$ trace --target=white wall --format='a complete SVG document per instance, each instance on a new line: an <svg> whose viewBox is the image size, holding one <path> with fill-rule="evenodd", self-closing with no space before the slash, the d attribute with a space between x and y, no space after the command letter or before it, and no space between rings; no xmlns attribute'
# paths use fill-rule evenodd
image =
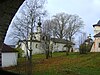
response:
<svg viewBox="0 0 100 75"><path fill-rule="evenodd" d="M58 51L64 51L64 46L65 44L56 43L53 48L53 52Z"/></svg>
<svg viewBox="0 0 100 75"><path fill-rule="evenodd" d="M92 46L91 52L100 52L100 48L99 45L100 41L100 37L96 37L94 40L94 42Z"/></svg>
<svg viewBox="0 0 100 75"><path fill-rule="evenodd" d="M43 53L44 50L41 49L40 42L33 42L33 46L32 49L33 49L32 53L34 54L38 54ZM37 44L37 48L36 46Z"/></svg>
<svg viewBox="0 0 100 75"><path fill-rule="evenodd" d="M17 65L17 59L18 53L16 52L14 53L2 53L2 67L7 67Z"/></svg>
<svg viewBox="0 0 100 75"><path fill-rule="evenodd" d="M23 51L24 49L24 52L22 56L24 57L26 54L26 47L24 43L22 41L20 49L21 48Z"/></svg>
<svg viewBox="0 0 100 75"><path fill-rule="evenodd" d="M36 34L35 33L36 40L40 41L40 37L41 39L40 34L40 33Z"/></svg>
<svg viewBox="0 0 100 75"><path fill-rule="evenodd" d="M94 29L94 35L98 34L100 31L100 26L95 26Z"/></svg>
<svg viewBox="0 0 100 75"><path fill-rule="evenodd" d="M32 51L33 49L32 54L38 54L43 53L44 50L41 49L40 42L33 42L32 45ZM26 47L24 43L21 43L21 49L25 51L24 52L23 56L27 55L26 54ZM29 47L30 47L30 43L28 42ZM37 44L37 48L36 46Z"/></svg>

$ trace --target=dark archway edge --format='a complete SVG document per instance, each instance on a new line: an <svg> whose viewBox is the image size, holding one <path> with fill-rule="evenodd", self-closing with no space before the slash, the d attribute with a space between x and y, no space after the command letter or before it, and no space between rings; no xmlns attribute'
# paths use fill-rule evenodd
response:
<svg viewBox="0 0 100 75"><path fill-rule="evenodd" d="M16 13L21 4L25 1L23 0L0 0L0 49L1 49L6 35L9 25L12 19Z"/></svg>
<svg viewBox="0 0 100 75"><path fill-rule="evenodd" d="M2 69L0 69L0 75L19 75L19 74L6 71Z"/></svg>

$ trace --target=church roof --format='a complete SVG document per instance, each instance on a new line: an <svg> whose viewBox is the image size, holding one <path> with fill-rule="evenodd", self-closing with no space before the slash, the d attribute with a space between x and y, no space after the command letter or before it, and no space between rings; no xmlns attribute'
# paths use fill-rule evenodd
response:
<svg viewBox="0 0 100 75"><path fill-rule="evenodd" d="M70 43L74 45L74 43L73 43L68 40L57 38L51 38L51 42L52 41L56 43L59 43L66 44ZM40 42L42 41L36 40L32 40L32 42ZM18 42L22 42L25 41L25 40L21 40ZM31 40L26 40L28 41L29 41Z"/></svg>
<svg viewBox="0 0 100 75"><path fill-rule="evenodd" d="M52 41L56 43L61 43L66 44L68 42L66 40L58 38L51 38Z"/></svg>
<svg viewBox="0 0 100 75"><path fill-rule="evenodd" d="M93 25L93 27L98 26L100 26L100 21L99 19L98 23Z"/></svg>
<svg viewBox="0 0 100 75"><path fill-rule="evenodd" d="M100 31L98 34L94 35L94 37L100 37Z"/></svg>
<svg viewBox="0 0 100 75"><path fill-rule="evenodd" d="M33 40L31 41L34 42L42 42L38 40ZM27 41L25 40L19 40L19 42ZM29 43L31 40L27 40Z"/></svg>
<svg viewBox="0 0 100 75"><path fill-rule="evenodd" d="M97 24L100 25L100 19Z"/></svg>
<svg viewBox="0 0 100 75"><path fill-rule="evenodd" d="M57 38L51 38L52 41L56 43L60 43L65 44L70 43L75 44L73 43L68 40Z"/></svg>

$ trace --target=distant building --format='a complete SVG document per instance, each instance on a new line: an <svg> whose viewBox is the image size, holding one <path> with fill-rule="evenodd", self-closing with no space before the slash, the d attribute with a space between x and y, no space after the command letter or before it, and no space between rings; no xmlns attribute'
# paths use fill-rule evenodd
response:
<svg viewBox="0 0 100 75"><path fill-rule="evenodd" d="M0 56L0 66L2 67L6 67L13 66L17 65L17 59L18 53L15 49L10 47L9 45L3 44Z"/></svg>
<svg viewBox="0 0 100 75"><path fill-rule="evenodd" d="M91 34L89 34L89 36L87 38L84 42L84 43L92 46L93 44L93 39L91 38Z"/></svg>
<svg viewBox="0 0 100 75"><path fill-rule="evenodd" d="M94 42L92 47L91 52L100 52L100 21L99 19L98 23L93 25L94 31Z"/></svg>
<svg viewBox="0 0 100 75"><path fill-rule="evenodd" d="M40 24L38 24L37 29L37 31L31 34L33 34L32 47L32 51L33 49L32 54L35 54L44 53L45 50L41 47L41 40L45 39L47 37L43 37L44 33L43 35L42 31L41 27L42 28ZM58 52L61 51L65 51L66 49L65 50L65 45L69 43L70 41L64 39L56 38L50 38L50 44L52 44L53 45L52 52L56 52L54 51ZM25 44L22 42L25 40L21 40L20 42L19 40L20 47L23 51L24 50L25 53L23 54L26 55L27 51ZM27 40L28 41L30 42L30 39ZM30 38L30 36L28 37ZM73 44L73 43L72 42L72 44Z"/></svg>

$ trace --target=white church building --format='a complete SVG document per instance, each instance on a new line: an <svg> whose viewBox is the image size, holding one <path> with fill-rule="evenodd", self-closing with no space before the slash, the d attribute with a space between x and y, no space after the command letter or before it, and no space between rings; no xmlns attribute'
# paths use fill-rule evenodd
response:
<svg viewBox="0 0 100 75"><path fill-rule="evenodd" d="M94 42L92 47L91 52L100 52L100 21L99 19L98 23L93 25L94 31Z"/></svg>
<svg viewBox="0 0 100 75"><path fill-rule="evenodd" d="M41 36L43 36L42 31L41 27L42 28L40 23L40 25L38 24L36 32L33 33L32 47L32 51L33 49L32 54L35 54L44 53L45 50L43 48L42 49L43 43L41 47L41 38L44 38ZM53 52L57 51L55 52L64 51L66 50L65 45L69 43L69 41L64 39L54 38L50 38L50 42L49 42L51 46L52 44L52 49L49 49ZM27 50L25 44L21 41L19 41L20 47L23 51L24 50L25 53L24 53L26 56ZM29 40L28 40L29 42L31 41ZM71 43L71 42L70 41L70 43Z"/></svg>

